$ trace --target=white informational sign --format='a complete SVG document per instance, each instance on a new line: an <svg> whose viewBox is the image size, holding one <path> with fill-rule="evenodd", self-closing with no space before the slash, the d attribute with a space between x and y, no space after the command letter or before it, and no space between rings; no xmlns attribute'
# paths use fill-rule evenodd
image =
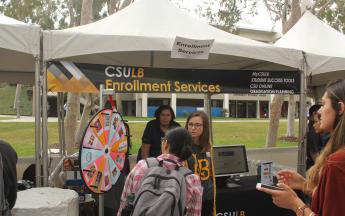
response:
<svg viewBox="0 0 345 216"><path fill-rule="evenodd" d="M269 185L273 185L273 174L272 170L273 164L272 162L262 162L261 165L261 183L264 184Z"/></svg>
<svg viewBox="0 0 345 216"><path fill-rule="evenodd" d="M197 59L208 59L209 53L214 41L214 39L208 40L197 40L185 38L177 36L176 36L172 49L171 54L171 58L176 58Z"/></svg>

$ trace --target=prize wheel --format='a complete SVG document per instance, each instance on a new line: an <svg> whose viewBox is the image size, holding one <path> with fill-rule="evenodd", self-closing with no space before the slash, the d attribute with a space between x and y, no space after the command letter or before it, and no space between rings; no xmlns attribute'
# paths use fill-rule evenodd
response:
<svg viewBox="0 0 345 216"><path fill-rule="evenodd" d="M80 161L81 175L86 186L94 193L103 193L109 191L116 182L120 175L120 172L124 166L127 149L127 132L124 123L120 114L110 109L103 109L96 114L91 120L84 133L80 149L79 159Z"/></svg>

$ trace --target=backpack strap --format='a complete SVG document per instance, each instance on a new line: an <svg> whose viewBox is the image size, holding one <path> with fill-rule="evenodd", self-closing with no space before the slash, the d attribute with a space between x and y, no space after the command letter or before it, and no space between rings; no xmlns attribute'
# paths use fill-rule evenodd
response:
<svg viewBox="0 0 345 216"><path fill-rule="evenodd" d="M173 163L175 163L177 167L176 170L182 174L185 177L189 175L193 174L193 173L190 169L183 166L179 166L175 161L169 159L160 161L157 158L153 157L149 157L151 158L146 158L145 160L148 168L153 167L159 166L162 164L159 162L167 161Z"/></svg>
<svg viewBox="0 0 345 216"><path fill-rule="evenodd" d="M189 169L183 166L181 166L178 170L184 177L188 177L186 176L190 175L194 173Z"/></svg>
<svg viewBox="0 0 345 216"><path fill-rule="evenodd" d="M145 160L148 168L152 167L159 166L159 160L157 158L153 157L148 157L150 158L146 158Z"/></svg>

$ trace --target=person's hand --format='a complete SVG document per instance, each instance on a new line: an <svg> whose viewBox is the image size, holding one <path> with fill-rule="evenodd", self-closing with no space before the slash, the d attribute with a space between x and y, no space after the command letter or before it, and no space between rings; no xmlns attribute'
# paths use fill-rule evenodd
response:
<svg viewBox="0 0 345 216"><path fill-rule="evenodd" d="M266 188L260 187L262 188L257 188L258 190L266 193L272 195L272 199L273 203L279 207L289 209L295 211L298 206L303 206L304 204L303 202L291 188L287 185L282 183L279 183L276 185L280 187L284 190L273 190Z"/></svg>
<svg viewBox="0 0 345 216"><path fill-rule="evenodd" d="M296 172L291 170L282 170L277 173L277 175L278 183L282 183L289 186L291 188L297 190L302 190L303 192L303 187L305 183L305 178Z"/></svg>

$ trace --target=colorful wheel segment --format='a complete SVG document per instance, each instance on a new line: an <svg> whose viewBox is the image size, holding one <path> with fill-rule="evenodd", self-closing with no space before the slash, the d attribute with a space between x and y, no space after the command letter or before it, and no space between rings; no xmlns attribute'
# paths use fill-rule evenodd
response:
<svg viewBox="0 0 345 216"><path fill-rule="evenodd" d="M80 149L80 155L81 175L87 187L94 193L103 193L109 191L114 183L115 185L120 174L120 172L124 166L127 149L127 132L121 116L120 114L110 109L103 109L96 114L91 120L85 131Z"/></svg>

